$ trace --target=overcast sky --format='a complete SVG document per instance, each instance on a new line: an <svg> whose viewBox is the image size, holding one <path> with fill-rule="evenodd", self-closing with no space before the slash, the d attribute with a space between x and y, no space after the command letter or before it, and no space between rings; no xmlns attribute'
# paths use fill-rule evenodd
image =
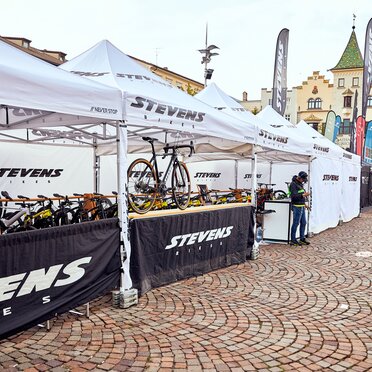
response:
<svg viewBox="0 0 372 372"><path fill-rule="evenodd" d="M317 69L330 79L331 75L327 70L336 65L351 35L353 14L356 15L356 32L360 48L363 54L366 25L372 16L372 0L172 0L65 0L61 1L39 0L1 0L0 35L22 37L32 40L32 46L41 49L59 50L67 53L67 58L71 59L103 39L108 39L125 53L169 69L200 82L204 81L201 55L197 50L205 47L205 29L207 21L209 30L208 43L218 45L220 55L213 58L209 68L215 69L212 80L228 94L240 99L244 90L248 92L248 99L259 99L261 87L271 88L272 84L274 56L277 36L282 28L289 28L288 87L297 86Z"/></svg>

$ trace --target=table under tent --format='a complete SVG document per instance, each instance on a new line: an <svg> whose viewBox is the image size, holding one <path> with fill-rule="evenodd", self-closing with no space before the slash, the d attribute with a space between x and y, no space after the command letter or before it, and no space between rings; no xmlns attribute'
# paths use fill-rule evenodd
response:
<svg viewBox="0 0 372 372"><path fill-rule="evenodd" d="M219 112L171 86L132 61L106 41L97 45L100 55L95 58L103 62L105 66L90 66L84 74L78 67L78 74L94 76L98 82L93 82L49 65L4 43L0 43L1 52L0 77L3 84L0 90L0 136L8 144L14 142L22 143L26 152L28 144L53 142L55 147L62 145L91 146L95 157L99 149L114 151L117 155L118 203L119 219L104 220L4 235L0 235L0 248L3 259L1 264L3 318L8 322L1 322L1 337L17 332L91 300L119 283L123 291L132 288L131 245L129 239L126 191L127 153L144 147L141 136L151 136L159 139L159 143L180 143L193 141L197 152L215 152L217 157L227 153L237 158L250 154L254 140L254 127ZM208 241L208 248L218 244L221 257L203 266L196 263L210 259L210 250L203 250L201 242L206 236L198 238L198 250L192 254L194 269L190 270L190 266L180 275L170 275L171 279L177 279L233 263L245 262L248 246L253 244L253 210L249 205L228 212L222 211L211 214L204 214L200 218L208 223L206 228L215 244ZM171 261L177 258L185 259L184 252L163 248L159 254L162 265L172 255ZM181 233L183 229L200 229L193 217L193 226L181 216L175 218ZM107 52L125 58L128 65L105 58ZM12 175L27 174L20 165L18 170L12 170ZM214 229L213 225L221 221L222 213L226 225ZM100 83L100 77L107 78L106 85ZM176 226L173 220L165 225ZM235 226L228 225L233 217ZM142 284L149 279L140 277ZM149 285L140 287L148 291ZM109 67L117 68L110 72ZM82 60L83 54L76 61Z"/></svg>

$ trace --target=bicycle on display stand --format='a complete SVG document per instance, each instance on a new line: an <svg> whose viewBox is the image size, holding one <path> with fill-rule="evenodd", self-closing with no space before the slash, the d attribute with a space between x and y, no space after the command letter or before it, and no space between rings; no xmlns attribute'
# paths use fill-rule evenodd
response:
<svg viewBox="0 0 372 372"><path fill-rule="evenodd" d="M154 141L157 140L149 137L141 138L150 143L152 151L152 156L150 161L140 158L132 162L128 169L128 200L130 209L140 214L144 214L151 210L158 199L167 199L168 194L171 193L173 201L178 208L182 210L186 209L189 204L191 192L191 185L190 176L186 164L178 160L179 149L188 148L190 151L188 156L191 156L194 151L194 147L192 141L187 145L167 145L163 148L164 154L155 154ZM161 178L157 161L157 156L162 156L163 159L168 156L170 157L167 168ZM171 176L170 187L167 184L168 177Z"/></svg>

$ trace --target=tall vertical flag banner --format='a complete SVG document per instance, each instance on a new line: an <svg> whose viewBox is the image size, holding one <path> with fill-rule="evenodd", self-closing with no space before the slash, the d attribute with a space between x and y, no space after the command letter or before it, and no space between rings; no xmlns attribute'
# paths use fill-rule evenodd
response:
<svg viewBox="0 0 372 372"><path fill-rule="evenodd" d="M274 74L273 83L272 102L272 106L279 114L283 116L285 109L286 105L287 87L287 65L288 49L289 29L282 29L279 34L277 41L275 57Z"/></svg>
<svg viewBox="0 0 372 372"><path fill-rule="evenodd" d="M365 119L361 115L356 119L355 128L355 149L354 153L358 155L362 156L363 147L364 143L365 123Z"/></svg>
<svg viewBox="0 0 372 372"><path fill-rule="evenodd" d="M331 110L332 111L329 111L327 115L325 127L325 131L324 136L330 140L333 141L335 128L336 116L335 112Z"/></svg>
<svg viewBox="0 0 372 372"><path fill-rule="evenodd" d="M372 119L368 124L367 126L366 137L364 155L365 153L364 160L365 162L371 164L372 166Z"/></svg>
<svg viewBox="0 0 372 372"><path fill-rule="evenodd" d="M353 115L350 127L350 152L355 153L356 153L356 122L358 115L357 101L358 99L358 90L355 91L354 102L353 111Z"/></svg>
<svg viewBox="0 0 372 372"><path fill-rule="evenodd" d="M362 116L366 119L367 103L369 94L371 89L372 83L372 17L367 25L366 34L365 44L364 57L363 82L362 110Z"/></svg>
<svg viewBox="0 0 372 372"><path fill-rule="evenodd" d="M339 132L339 130L341 123L341 118L338 114L336 117L334 129L333 140L334 144L336 142L337 136Z"/></svg>

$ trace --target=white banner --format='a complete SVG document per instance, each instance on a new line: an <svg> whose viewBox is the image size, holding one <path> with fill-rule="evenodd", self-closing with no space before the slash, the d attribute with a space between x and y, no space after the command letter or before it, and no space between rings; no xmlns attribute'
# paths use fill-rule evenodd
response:
<svg viewBox="0 0 372 372"><path fill-rule="evenodd" d="M86 147L78 147L26 144L2 142L0 148L0 191L6 190L13 198L22 195L32 198L42 194L48 197L52 197L55 192L63 195L71 195L74 193L89 193L93 191L94 180L93 161L93 149Z"/></svg>
<svg viewBox="0 0 372 372"><path fill-rule="evenodd" d="M310 231L314 233L318 233L331 227L335 227L338 225L341 215L341 204L342 174L342 163L336 160L321 158L316 158L311 165L310 181L311 191L311 205L312 209L310 215Z"/></svg>
<svg viewBox="0 0 372 372"><path fill-rule="evenodd" d="M207 185L209 190L213 189L222 190L229 190L229 188L235 188L236 182L236 168L235 161L231 160L223 160L219 161L208 161L204 162L192 163L187 164L189 171L191 180L192 190L197 192L197 185L200 184Z"/></svg>
<svg viewBox="0 0 372 372"><path fill-rule="evenodd" d="M308 174L308 164L304 163L304 164L285 163L281 164L273 164L272 169L272 174L271 178L273 183L275 183L274 190L282 190L285 192L289 191L286 182L291 182L294 175L298 175L299 171L304 171ZM305 183L304 187L306 191L308 191L309 185ZM311 174L310 177L311 179Z"/></svg>
<svg viewBox="0 0 372 372"><path fill-rule="evenodd" d="M239 161L238 166L238 180L237 187L239 188L250 189L252 186L252 178L251 161ZM266 163L257 163L257 173L256 175L257 179L257 183L270 183L270 164Z"/></svg>
<svg viewBox="0 0 372 372"><path fill-rule="evenodd" d="M342 221L346 222L358 216L360 212L360 178L361 172L360 165L347 162L344 161L342 164L342 194L341 213L341 217Z"/></svg>

